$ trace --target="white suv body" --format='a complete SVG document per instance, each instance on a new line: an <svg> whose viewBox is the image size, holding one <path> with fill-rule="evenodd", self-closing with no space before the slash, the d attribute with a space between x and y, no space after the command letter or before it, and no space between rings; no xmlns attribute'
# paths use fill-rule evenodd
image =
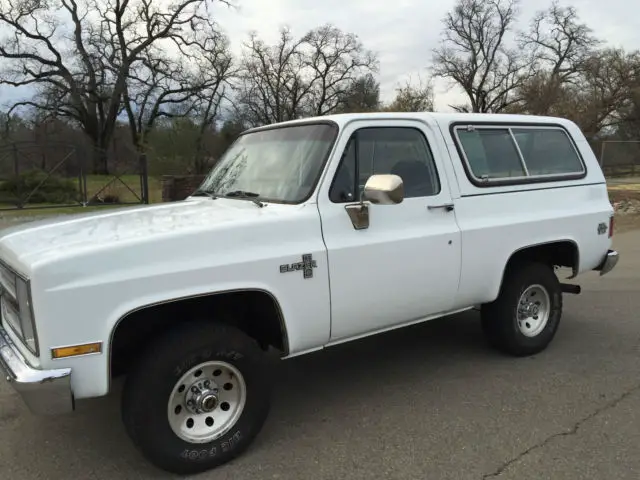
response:
<svg viewBox="0 0 640 480"><path fill-rule="evenodd" d="M572 268L572 277L597 269L603 275L615 266L619 254L611 250L613 215L602 170L579 127L565 119L527 116L444 113L376 113L327 116L281 123L247 131L226 152L197 193L184 201L77 215L5 229L0 236L2 323L0 330L0 365L32 410L46 414L72 411L75 400L106 395L116 370L129 373L123 401L124 419L131 436L151 461L172 472L198 472L226 462L250 444L266 417L268 384L247 371L269 368L258 360L242 362L273 345L284 359L381 332L481 306L484 331L493 345L516 356L541 352L554 336L561 314L561 293L578 293L578 287L564 285L550 276L557 265ZM146 384L141 372L153 356L173 364L178 380L160 365L151 374L167 379L167 385ZM141 390L160 397L158 411L141 412ZM193 375L206 363L218 368L209 372L207 388ZM142 420L155 413L165 430L146 430ZM220 372L240 382L226 391L213 374ZM171 389L188 377L191 394Z"/></svg>

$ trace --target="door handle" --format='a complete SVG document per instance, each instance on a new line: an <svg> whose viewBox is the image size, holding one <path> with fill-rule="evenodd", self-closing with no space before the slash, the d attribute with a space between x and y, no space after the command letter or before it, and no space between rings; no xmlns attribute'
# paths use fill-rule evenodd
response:
<svg viewBox="0 0 640 480"><path fill-rule="evenodd" d="M428 208L429 210L438 209L444 209L449 212L454 210L454 204L452 203L443 203L445 204L433 205L429 205Z"/></svg>

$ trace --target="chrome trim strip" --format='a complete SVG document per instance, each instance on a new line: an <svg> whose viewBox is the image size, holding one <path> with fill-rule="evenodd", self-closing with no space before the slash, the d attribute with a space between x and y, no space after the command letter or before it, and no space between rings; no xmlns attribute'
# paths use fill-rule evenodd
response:
<svg viewBox="0 0 640 480"><path fill-rule="evenodd" d="M405 322L383 327L369 331L368 332L347 337L343 337L330 341L324 345L324 349L346 343L356 340L372 336L389 332L403 328L441 318L446 317L474 309L471 307L465 307L457 309L444 311L432 314Z"/></svg>
<svg viewBox="0 0 640 480"><path fill-rule="evenodd" d="M524 156L515 136L513 133L512 129L509 129L509 133L512 140L517 151L521 165L522 165L525 175L525 177L529 177L530 175L528 168L525 161ZM457 129L456 131L456 136L457 134Z"/></svg>
<svg viewBox="0 0 640 480"><path fill-rule="evenodd" d="M38 329L36 324L36 320L34 311L32 290L31 285L31 281L30 279L26 281L27 293L32 325L33 335L35 346L35 351L32 351L25 339L22 339L27 349L37 357L41 356L40 355L40 347L38 333Z"/></svg>
<svg viewBox="0 0 640 480"><path fill-rule="evenodd" d="M6 379L21 396L25 403L34 414L49 415L68 413L74 410L74 401L71 389L71 368L65 368L50 370L41 370L30 367L15 346L4 329L0 327L0 369L5 375Z"/></svg>
<svg viewBox="0 0 640 480"><path fill-rule="evenodd" d="M506 185L506 187L519 187L508 190L490 191L480 192L482 193L465 194L461 195L461 198L467 198L494 195L502 195L519 193L558 189L574 188L591 186L602 185L607 186L606 182L590 182L588 183L578 183L558 185L539 187L535 187L534 184L510 185ZM526 187L524 188L518 188L520 187ZM528 187L534 187L532 188L526 188Z"/></svg>

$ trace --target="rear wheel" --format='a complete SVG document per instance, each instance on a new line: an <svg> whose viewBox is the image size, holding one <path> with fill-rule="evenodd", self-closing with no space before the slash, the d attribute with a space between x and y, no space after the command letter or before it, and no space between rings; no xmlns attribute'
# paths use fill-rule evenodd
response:
<svg viewBox="0 0 640 480"><path fill-rule="evenodd" d="M562 313L562 292L560 283L551 266L540 263L528 263L510 267L506 272L499 296L494 302L482 306L481 313L483 331L492 346L506 353L516 356L525 356L538 353L545 350L554 337L559 326Z"/></svg>
<svg viewBox="0 0 640 480"><path fill-rule="evenodd" d="M207 323L187 324L156 341L138 362L126 380L122 403L123 420L128 434L147 459L163 470L180 474L194 474L222 465L242 453L259 433L268 414L270 402L270 384L266 368L265 354L254 340L232 327Z"/></svg>

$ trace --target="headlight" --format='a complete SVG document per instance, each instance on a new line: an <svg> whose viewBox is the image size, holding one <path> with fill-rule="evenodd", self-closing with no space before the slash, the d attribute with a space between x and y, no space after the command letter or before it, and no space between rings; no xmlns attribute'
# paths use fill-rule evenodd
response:
<svg viewBox="0 0 640 480"><path fill-rule="evenodd" d="M2 291L7 293L11 298L16 298L16 280L17 276L12 272L4 266L0 265L0 284L2 287Z"/></svg>
<svg viewBox="0 0 640 480"><path fill-rule="evenodd" d="M38 355L38 347L36 334L31 305L30 290L28 282L24 279L20 277L0 263L1 309L2 320L16 333L34 355Z"/></svg>
<svg viewBox="0 0 640 480"><path fill-rule="evenodd" d="M2 318L14 331L21 339L23 337L23 333L19 313L19 309L17 304L7 295L5 290L2 296Z"/></svg>

